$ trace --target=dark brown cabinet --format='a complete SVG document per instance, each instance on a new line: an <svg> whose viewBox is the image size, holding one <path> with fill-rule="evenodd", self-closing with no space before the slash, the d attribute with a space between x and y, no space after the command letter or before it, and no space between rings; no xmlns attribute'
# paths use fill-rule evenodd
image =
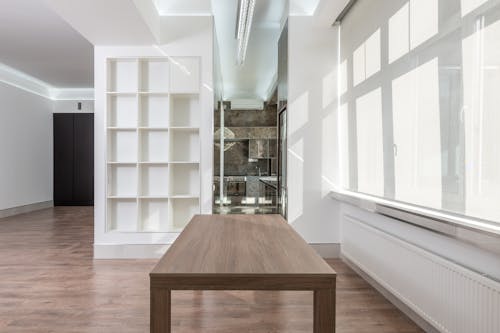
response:
<svg viewBox="0 0 500 333"><path fill-rule="evenodd" d="M94 115L90 113L81 114L67 113L59 113L53 115L53 136L54 158L54 205L93 205L94 201Z"/></svg>

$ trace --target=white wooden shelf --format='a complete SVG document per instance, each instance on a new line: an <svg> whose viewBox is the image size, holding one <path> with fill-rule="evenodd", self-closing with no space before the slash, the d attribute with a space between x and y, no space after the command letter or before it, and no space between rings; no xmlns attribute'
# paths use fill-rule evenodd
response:
<svg viewBox="0 0 500 333"><path fill-rule="evenodd" d="M200 124L199 59L194 57L176 57L167 59L166 57L120 58L108 60L108 69L106 123L107 143L107 207L107 231L115 233L168 233L181 231L193 215L200 212L200 143L199 128Z"/></svg>
<svg viewBox="0 0 500 333"><path fill-rule="evenodd" d="M165 161L141 161L137 163L141 165L167 165L171 162Z"/></svg>
<svg viewBox="0 0 500 333"><path fill-rule="evenodd" d="M169 129L169 127L139 127L139 130L150 131L168 131Z"/></svg>
<svg viewBox="0 0 500 333"><path fill-rule="evenodd" d="M108 127L108 130L115 131L135 131L138 129L135 127Z"/></svg>
<svg viewBox="0 0 500 333"><path fill-rule="evenodd" d="M169 96L170 94L171 93L165 92L152 92L144 91L140 91L136 93L140 95L157 96Z"/></svg>
<svg viewBox="0 0 500 333"><path fill-rule="evenodd" d="M170 196L169 197L169 198L174 199L197 199L200 197L196 195L172 195Z"/></svg>
<svg viewBox="0 0 500 333"><path fill-rule="evenodd" d="M171 120L170 124L172 127L185 128L194 128L199 127L200 112L199 99L199 94L189 94L185 95L170 95L170 106Z"/></svg>
<svg viewBox="0 0 500 333"><path fill-rule="evenodd" d="M199 131L199 127L170 127L169 129L173 131Z"/></svg>
<svg viewBox="0 0 500 333"><path fill-rule="evenodd" d="M177 230L182 230L187 224L190 220L192 216L199 213L199 198L172 198L168 200L169 204L169 218L171 222L169 229L174 231Z"/></svg>
<svg viewBox="0 0 500 333"><path fill-rule="evenodd" d="M108 161L107 164L110 165L135 165L138 163L134 161L127 162L126 161L124 162L120 162Z"/></svg>
<svg viewBox="0 0 500 333"><path fill-rule="evenodd" d="M137 92L123 92L111 91L107 91L106 94L112 96L136 96L137 94Z"/></svg>

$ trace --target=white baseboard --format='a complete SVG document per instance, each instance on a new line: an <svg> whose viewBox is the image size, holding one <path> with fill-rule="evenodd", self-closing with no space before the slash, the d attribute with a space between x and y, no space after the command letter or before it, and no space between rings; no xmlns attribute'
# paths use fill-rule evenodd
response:
<svg viewBox="0 0 500 333"><path fill-rule="evenodd" d="M156 259L161 258L168 249L170 245L168 244L136 244L94 244L94 258L97 259Z"/></svg>
<svg viewBox="0 0 500 333"><path fill-rule="evenodd" d="M0 218L3 218L21 214L48 208L53 207L53 201L43 201L45 202L41 202L25 205L0 210Z"/></svg>
<svg viewBox="0 0 500 333"><path fill-rule="evenodd" d="M161 257L168 249L170 245L168 244L140 244L136 245L132 244L94 244L94 259L156 259ZM340 254L340 244L332 243L325 243L323 244L309 244L324 258L338 258Z"/></svg>
<svg viewBox="0 0 500 333"><path fill-rule="evenodd" d="M323 258L328 259L335 258L339 258L341 253L341 247L340 243L318 243L316 244L312 243L314 244L308 244Z"/></svg>

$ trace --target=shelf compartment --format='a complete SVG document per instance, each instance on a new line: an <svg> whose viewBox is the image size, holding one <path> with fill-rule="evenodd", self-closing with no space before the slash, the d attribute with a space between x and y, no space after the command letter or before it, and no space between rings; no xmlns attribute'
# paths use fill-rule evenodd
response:
<svg viewBox="0 0 500 333"><path fill-rule="evenodd" d="M138 163L136 162L107 162L108 165L132 165L134 166Z"/></svg>
<svg viewBox="0 0 500 333"><path fill-rule="evenodd" d="M169 127L169 97L161 95L151 95L148 94L140 96L141 113L140 127Z"/></svg>
<svg viewBox="0 0 500 333"><path fill-rule="evenodd" d="M109 151L108 160L110 162L124 162L126 163L137 162L137 131L129 131L115 130L108 133L109 138L109 142L108 153Z"/></svg>
<svg viewBox="0 0 500 333"><path fill-rule="evenodd" d="M136 92L138 89L138 63L136 59L111 59L108 63L108 87L107 91L116 92Z"/></svg>
<svg viewBox="0 0 500 333"><path fill-rule="evenodd" d="M144 131L165 131L169 129L168 127L139 127L139 130Z"/></svg>
<svg viewBox="0 0 500 333"><path fill-rule="evenodd" d="M169 173L168 166L152 165L141 165L141 196L151 197L167 197L169 188Z"/></svg>
<svg viewBox="0 0 500 333"><path fill-rule="evenodd" d="M170 167L170 197L189 197L191 198L199 196L199 187L200 181L199 164L172 164Z"/></svg>
<svg viewBox="0 0 500 333"><path fill-rule="evenodd" d="M169 88L169 62L165 59L150 59L141 59L141 91L148 92L168 92Z"/></svg>
<svg viewBox="0 0 500 333"><path fill-rule="evenodd" d="M142 161L138 163L141 165L162 165L166 166L170 163L165 161L156 162L146 161Z"/></svg>
<svg viewBox="0 0 500 333"><path fill-rule="evenodd" d="M167 162L169 158L169 132L165 130L156 130L154 131L141 131L140 134L141 160L141 162Z"/></svg>
<svg viewBox="0 0 500 333"><path fill-rule="evenodd" d="M171 128L170 133L170 161L177 162L195 162L199 161L200 149L200 142L199 135L198 131L172 130Z"/></svg>
<svg viewBox="0 0 500 333"><path fill-rule="evenodd" d="M180 165L193 164L197 165L200 163L196 161L170 161L169 164L176 165Z"/></svg>
<svg viewBox="0 0 500 333"><path fill-rule="evenodd" d="M108 168L108 196L113 197L137 197L137 165L109 165Z"/></svg>
<svg viewBox="0 0 500 333"><path fill-rule="evenodd" d="M138 229L138 214L137 199L108 199L108 231L136 232Z"/></svg>
<svg viewBox="0 0 500 333"><path fill-rule="evenodd" d="M198 93L200 85L199 73L200 69L200 62L198 57L173 57L171 62L170 69L170 93Z"/></svg>
<svg viewBox="0 0 500 333"><path fill-rule="evenodd" d="M170 127L199 127L200 123L200 115L199 96L190 94L180 94L176 95L172 95L170 98Z"/></svg>
<svg viewBox="0 0 500 333"><path fill-rule="evenodd" d="M137 127L138 106L137 101L137 95L108 95L108 121L107 126L112 128L115 127L125 127L123 128Z"/></svg>
<svg viewBox="0 0 500 333"><path fill-rule="evenodd" d="M108 127L108 130L113 131L136 131L137 128L135 127Z"/></svg>
<svg viewBox="0 0 500 333"><path fill-rule="evenodd" d="M169 214L170 228L169 226L171 232L180 232L189 222L193 216L200 213L199 200L195 198L170 198L169 201Z"/></svg>
<svg viewBox="0 0 500 333"><path fill-rule="evenodd" d="M167 232L170 228L168 224L169 222L169 208L168 199L160 199L152 198L154 199L147 198L149 199L140 199L140 211L141 231L146 232Z"/></svg>

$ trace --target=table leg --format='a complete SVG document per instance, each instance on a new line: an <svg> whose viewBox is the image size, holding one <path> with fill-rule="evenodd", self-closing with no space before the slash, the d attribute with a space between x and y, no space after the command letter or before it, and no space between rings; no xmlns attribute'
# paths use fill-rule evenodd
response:
<svg viewBox="0 0 500 333"><path fill-rule="evenodd" d="M335 289L321 289L314 291L314 324L313 333L335 333Z"/></svg>
<svg viewBox="0 0 500 333"><path fill-rule="evenodd" d="M150 333L171 333L171 291L168 289L152 288L150 294Z"/></svg>

